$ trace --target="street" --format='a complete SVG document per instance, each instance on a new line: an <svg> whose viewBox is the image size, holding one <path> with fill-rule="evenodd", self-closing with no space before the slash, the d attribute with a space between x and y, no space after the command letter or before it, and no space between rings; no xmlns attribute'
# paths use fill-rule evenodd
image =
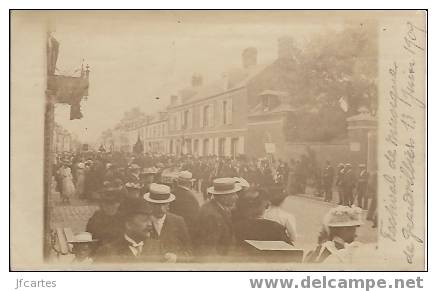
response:
<svg viewBox="0 0 437 291"><path fill-rule="evenodd" d="M321 201L311 196L305 195L300 195L296 196L289 196L284 202L283 207L295 216L297 223L298 239L297 246L306 250L310 250L315 247L320 230L321 230L323 218L330 208L334 207L336 204ZM98 207L94 204L86 204L82 201L78 200L73 200L71 205L64 205L54 202L53 211L51 217L51 223L52 227L70 227L75 233L85 231L86 223ZM358 236L357 240L366 243L372 242L373 243L377 241L377 233L376 228L372 228L372 223L365 220L365 224L358 229Z"/></svg>
<svg viewBox="0 0 437 291"><path fill-rule="evenodd" d="M328 211L331 208L336 206L336 204L324 202L316 199L301 195L299 196L289 196L284 202L283 207L294 215L297 221L298 241L297 245L306 250L313 248L316 244L319 233L322 227L322 221L324 216ZM372 228L372 222L366 221L364 225L358 228L357 236L357 240L364 243L375 242L377 241L377 232L376 228Z"/></svg>

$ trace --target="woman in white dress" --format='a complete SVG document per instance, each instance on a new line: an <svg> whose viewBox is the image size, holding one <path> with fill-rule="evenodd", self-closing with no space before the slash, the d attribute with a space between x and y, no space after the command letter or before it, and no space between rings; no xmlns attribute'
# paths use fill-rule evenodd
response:
<svg viewBox="0 0 437 291"><path fill-rule="evenodd" d="M71 168L70 168L68 163L64 162L63 166L59 169L59 174L62 180L62 189L61 196L62 202L66 203L70 203L70 199L75 193L75 187L73 181L73 177L71 172Z"/></svg>
<svg viewBox="0 0 437 291"><path fill-rule="evenodd" d="M78 163L76 173L76 194L78 198L83 198L84 193L85 179L85 165L83 162L79 162L81 163Z"/></svg>
<svg viewBox="0 0 437 291"><path fill-rule="evenodd" d="M280 224L285 227L288 236L293 245L296 245L297 237L297 232L296 221L295 216L291 213L283 209L282 206L285 200L289 196L283 191L282 187L272 187L268 189L269 193L269 200L271 204L268 209L264 212L263 218L269 220L274 221Z"/></svg>

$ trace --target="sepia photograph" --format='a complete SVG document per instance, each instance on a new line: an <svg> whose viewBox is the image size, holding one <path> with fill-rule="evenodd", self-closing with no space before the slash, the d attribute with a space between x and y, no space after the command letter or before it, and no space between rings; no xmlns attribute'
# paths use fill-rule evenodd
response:
<svg viewBox="0 0 437 291"><path fill-rule="evenodd" d="M12 270L116 270L163 271L279 270L384 270L426 270L426 130L426 11L306 11L114 10L38 11L13 9L10 13L11 133L10 246Z"/></svg>

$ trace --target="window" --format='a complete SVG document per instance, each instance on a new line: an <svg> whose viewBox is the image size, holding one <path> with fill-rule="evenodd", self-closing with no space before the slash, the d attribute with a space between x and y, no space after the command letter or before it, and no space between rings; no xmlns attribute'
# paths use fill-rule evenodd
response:
<svg viewBox="0 0 437 291"><path fill-rule="evenodd" d="M238 138L232 138L231 143L231 155L234 159L235 158L238 152Z"/></svg>
<svg viewBox="0 0 437 291"><path fill-rule="evenodd" d="M223 124L227 124L227 101L225 100L223 101L222 116L222 120Z"/></svg>
<svg viewBox="0 0 437 291"><path fill-rule="evenodd" d="M224 138L220 138L218 142L218 155L220 156L224 156L225 154L225 143L226 139Z"/></svg>
<svg viewBox="0 0 437 291"><path fill-rule="evenodd" d="M209 126L209 122L210 116L209 118L210 111L209 107L211 106L207 105L203 107L203 127L207 127Z"/></svg>
<svg viewBox="0 0 437 291"><path fill-rule="evenodd" d="M203 140L203 156L208 156L209 152L209 139L207 138Z"/></svg>
<svg viewBox="0 0 437 291"><path fill-rule="evenodd" d="M183 114L183 124L182 128L184 129L187 129L188 127L189 114L189 110L185 110Z"/></svg>
<svg viewBox="0 0 437 291"><path fill-rule="evenodd" d="M200 154L198 153L199 149L199 141L200 140L196 139L194 141L193 149L193 153L196 154Z"/></svg>

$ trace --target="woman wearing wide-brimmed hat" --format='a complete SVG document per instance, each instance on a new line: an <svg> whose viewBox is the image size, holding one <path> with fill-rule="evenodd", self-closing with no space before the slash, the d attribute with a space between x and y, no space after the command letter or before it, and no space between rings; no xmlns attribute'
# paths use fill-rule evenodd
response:
<svg viewBox="0 0 437 291"><path fill-rule="evenodd" d="M319 243L318 247L307 255L306 261L310 262L339 263L352 263L362 244L355 240L357 227L361 226L363 223L361 208L353 206L338 206L331 209L325 216L323 222L323 228L322 232L323 238L319 238Z"/></svg>

